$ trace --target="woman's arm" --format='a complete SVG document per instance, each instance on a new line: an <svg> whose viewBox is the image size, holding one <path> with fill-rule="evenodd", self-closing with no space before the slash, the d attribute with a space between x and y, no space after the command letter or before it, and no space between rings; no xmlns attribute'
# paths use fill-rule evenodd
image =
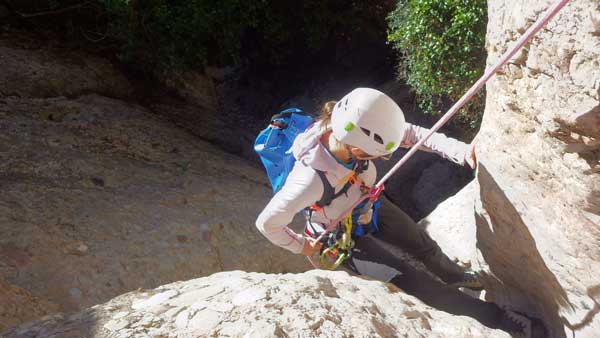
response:
<svg viewBox="0 0 600 338"><path fill-rule="evenodd" d="M320 178L312 168L301 163L301 162L297 162L287 178L286 182L280 191L276 193L258 217L256 221L256 225L260 232L273 243L294 253L298 254L302 252L305 240L303 236L290 229L288 225L292 220L296 213L318 201L322 195L324 190Z"/></svg>
<svg viewBox="0 0 600 338"><path fill-rule="evenodd" d="M472 149L471 145L462 142L452 138L448 137L441 133L435 133L418 149L435 153L460 165L466 165L467 158L471 158ZM405 133L400 147L409 148L415 144L429 133L429 129L417 126L406 122Z"/></svg>

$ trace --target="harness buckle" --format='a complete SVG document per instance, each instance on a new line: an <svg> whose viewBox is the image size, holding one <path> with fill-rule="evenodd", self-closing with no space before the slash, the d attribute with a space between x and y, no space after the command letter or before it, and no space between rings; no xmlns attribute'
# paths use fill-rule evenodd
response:
<svg viewBox="0 0 600 338"><path fill-rule="evenodd" d="M323 208L323 207L316 205L318 204L314 204L309 207L310 210L316 212L320 212Z"/></svg>
<svg viewBox="0 0 600 338"><path fill-rule="evenodd" d="M353 175L354 176L349 177L348 179L348 183L352 185L354 185L357 181L357 177Z"/></svg>
<svg viewBox="0 0 600 338"><path fill-rule="evenodd" d="M282 120L275 120L271 122L271 126L276 129L286 129L288 125L289 124Z"/></svg>

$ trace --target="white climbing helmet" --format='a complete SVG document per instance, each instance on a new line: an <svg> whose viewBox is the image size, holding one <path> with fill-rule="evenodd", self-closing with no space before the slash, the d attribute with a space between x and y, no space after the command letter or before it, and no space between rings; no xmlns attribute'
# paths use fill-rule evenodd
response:
<svg viewBox="0 0 600 338"><path fill-rule="evenodd" d="M337 102L332 112L331 125L334 136L341 142L359 148L370 155L375 156L387 155L393 153L399 146L403 137L405 120L401 108L387 95L377 90L369 88L356 88Z"/></svg>

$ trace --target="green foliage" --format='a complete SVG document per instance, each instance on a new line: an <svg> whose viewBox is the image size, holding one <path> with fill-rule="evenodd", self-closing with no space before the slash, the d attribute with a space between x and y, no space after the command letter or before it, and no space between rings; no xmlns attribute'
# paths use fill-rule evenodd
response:
<svg viewBox="0 0 600 338"><path fill-rule="evenodd" d="M73 43L101 42L110 49L117 46L121 59L146 69L155 67L176 68L200 67L205 64L227 65L243 63L249 65L295 64L299 60L304 60L324 56L334 60L337 47L354 39L362 39L367 33L372 40L375 33L378 38L385 39L385 17L393 7L394 0L373 1L367 0L259 0L253 1L237 0L6 0L19 5L12 6L19 12L36 15L26 20L34 26L60 33Z"/></svg>
<svg viewBox="0 0 600 338"><path fill-rule="evenodd" d="M438 113L444 99L455 101L466 91L483 72L485 68L485 35L487 19L486 1L480 0L399 0L396 8L388 17L388 41L400 52L401 58L398 67L400 76L406 79L407 83L415 89L420 106L428 113ZM478 94L470 105L462 110L463 117L473 124L478 124L481 117L484 102L482 94Z"/></svg>
<svg viewBox="0 0 600 338"><path fill-rule="evenodd" d="M179 68L201 64L209 58L209 51L214 59L222 60L235 59L239 44L239 35L244 25L251 25L254 10L264 2L245 2L241 0L224 0L220 1L200 0L175 1L163 0L102 0L110 17L111 35L124 42L125 57L129 61L142 61L146 63Z"/></svg>
<svg viewBox="0 0 600 338"><path fill-rule="evenodd" d="M375 17L382 22L381 31L385 30L385 23L383 19L392 7L390 0L375 3L365 0L330 0L326 1L318 0L297 1L289 0L260 0L256 1L230 0L98 0L104 4L110 17L111 35L126 42L126 55L135 60L151 55L157 64L170 67L193 67L203 63L218 64L236 64L245 56L271 63L280 63L299 50L307 54L315 53L337 38L344 38L360 30L364 22Z"/></svg>

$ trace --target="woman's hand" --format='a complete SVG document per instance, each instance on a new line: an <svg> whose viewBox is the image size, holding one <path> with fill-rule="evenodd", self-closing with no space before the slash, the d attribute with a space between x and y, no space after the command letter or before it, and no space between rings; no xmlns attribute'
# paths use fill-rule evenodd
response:
<svg viewBox="0 0 600 338"><path fill-rule="evenodd" d="M319 252L321 248L322 244L322 243L316 241L315 239L308 237L304 236L304 245L302 250L300 254L306 256L312 256L315 252Z"/></svg>
<svg viewBox="0 0 600 338"><path fill-rule="evenodd" d="M475 142L471 143L468 151L465 155L465 161L472 169L476 169L477 165L476 150Z"/></svg>

